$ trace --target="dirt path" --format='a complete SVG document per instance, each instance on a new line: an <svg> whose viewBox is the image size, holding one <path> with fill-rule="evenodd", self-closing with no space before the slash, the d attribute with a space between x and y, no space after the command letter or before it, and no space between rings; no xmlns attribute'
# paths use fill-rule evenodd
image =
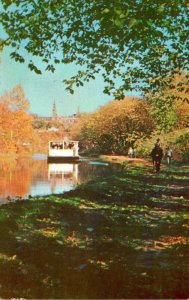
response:
<svg viewBox="0 0 189 300"><path fill-rule="evenodd" d="M132 164L133 165L139 165L139 164L143 165L152 166L152 162L150 160L143 158L130 158L127 156L110 155L101 155L100 158L109 162L116 163L120 163L127 162Z"/></svg>

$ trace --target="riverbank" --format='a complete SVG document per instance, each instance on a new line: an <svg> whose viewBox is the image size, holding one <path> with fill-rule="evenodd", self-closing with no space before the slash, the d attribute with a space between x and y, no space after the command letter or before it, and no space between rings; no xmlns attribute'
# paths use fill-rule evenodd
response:
<svg viewBox="0 0 189 300"><path fill-rule="evenodd" d="M112 163L120 163L118 164L131 163L137 165L152 165L151 161L148 160L150 159L142 158L131 158L127 156L119 155L100 155L99 158L100 160Z"/></svg>
<svg viewBox="0 0 189 300"><path fill-rule="evenodd" d="M104 178L100 177L77 187L77 189L61 195L52 195L45 197L36 197L29 200L3 205L0 209L0 297L5 298L44 298L53 299L57 298L104 299L136 298L171 299L182 299L188 297L189 290L187 285L188 275L188 234L189 166L185 165L165 167L160 174L153 174L151 165L141 163L135 159L135 164L128 161L122 162L123 168L108 175Z"/></svg>

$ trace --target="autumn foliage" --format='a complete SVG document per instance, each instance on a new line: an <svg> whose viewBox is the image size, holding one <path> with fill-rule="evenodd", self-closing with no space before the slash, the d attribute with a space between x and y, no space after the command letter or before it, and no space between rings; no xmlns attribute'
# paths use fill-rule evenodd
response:
<svg viewBox="0 0 189 300"><path fill-rule="evenodd" d="M17 152L24 151L27 145L31 143L33 139L33 135L32 118L27 111L29 107L29 103L26 98L23 89L21 85L17 85L17 86L7 93L0 97L0 146L2 152Z"/></svg>
<svg viewBox="0 0 189 300"><path fill-rule="evenodd" d="M167 133L172 131L176 129L177 130L187 126L189 122L189 103L187 98L189 90L188 75L183 72L180 74L175 74L172 78L171 85L171 89L167 82L167 78L162 78L162 82L164 82L164 87L154 94L149 94L147 97L148 104L150 105L151 114L154 119L156 124L156 128L163 133Z"/></svg>
<svg viewBox="0 0 189 300"><path fill-rule="evenodd" d="M153 120L150 114L146 103L140 99L128 97L121 101L113 101L102 107L94 113L81 117L80 122L72 129L74 138L79 139L81 149L86 152L103 153L111 153L126 154L129 145L133 145L138 138L149 136L154 128Z"/></svg>

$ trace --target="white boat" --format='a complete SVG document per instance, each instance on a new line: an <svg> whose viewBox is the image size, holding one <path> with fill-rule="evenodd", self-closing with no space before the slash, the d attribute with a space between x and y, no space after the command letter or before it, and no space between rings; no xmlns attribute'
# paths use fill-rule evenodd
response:
<svg viewBox="0 0 189 300"><path fill-rule="evenodd" d="M77 161L79 158L79 152L78 154L79 149L78 144L80 142L76 141L64 140L62 141L49 141L49 142L48 161L52 162L61 161Z"/></svg>

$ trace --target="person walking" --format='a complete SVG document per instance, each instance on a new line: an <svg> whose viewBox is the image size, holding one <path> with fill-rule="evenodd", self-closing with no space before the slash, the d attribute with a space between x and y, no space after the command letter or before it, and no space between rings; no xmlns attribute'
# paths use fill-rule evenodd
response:
<svg viewBox="0 0 189 300"><path fill-rule="evenodd" d="M128 152L128 156L131 158L135 157L134 156L134 151L133 147L130 146Z"/></svg>
<svg viewBox="0 0 189 300"><path fill-rule="evenodd" d="M166 157L168 165L171 163L172 157L172 150L169 145L166 149Z"/></svg>
<svg viewBox="0 0 189 300"><path fill-rule="evenodd" d="M159 173L160 171L161 161L163 157L163 150L160 145L161 144L157 144L156 142L154 149L153 147L151 154L153 162L153 168L156 173Z"/></svg>
<svg viewBox="0 0 189 300"><path fill-rule="evenodd" d="M160 138L157 138L155 145L156 146L160 146L161 148L161 145Z"/></svg>

